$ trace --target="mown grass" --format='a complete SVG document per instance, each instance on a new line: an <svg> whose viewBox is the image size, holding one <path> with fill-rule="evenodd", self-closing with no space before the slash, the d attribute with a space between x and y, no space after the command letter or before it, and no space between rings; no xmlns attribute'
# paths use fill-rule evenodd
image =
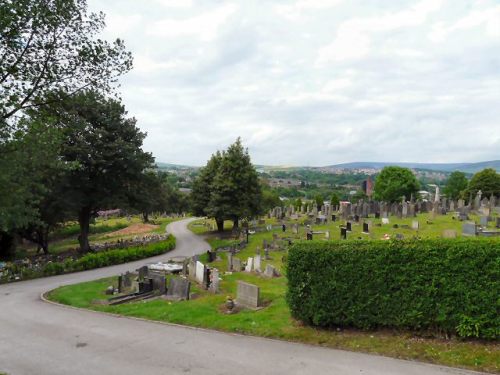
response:
<svg viewBox="0 0 500 375"><path fill-rule="evenodd" d="M227 268L226 256L222 253L221 260L210 264L221 271L221 293L216 295L196 289L199 298L190 301L168 302L161 299L115 306L105 306L91 303L95 300L108 298L103 292L109 284L116 283L116 278L105 279L81 284L62 287L50 293L50 299L70 305L129 316L199 327L299 342L329 347L370 353L404 359L417 360L438 364L489 372L498 373L500 368L500 350L498 342L470 341L455 339L424 338L410 332L341 330L328 330L305 326L291 317L285 298L287 284L286 275L269 280L256 273L223 273ZM265 307L258 311L244 310L236 314L225 314L222 307L227 296L236 297L237 280L243 280L259 286ZM419 217L421 224L420 236L434 237L443 229L453 229L449 226L461 227L460 223L454 223L449 216L446 221L440 216L427 228L423 218ZM254 256L258 248L262 248L262 240L272 241L272 232L261 232L250 236L250 244L236 256L244 261L249 257ZM281 251L270 252L271 260L263 262L263 270L267 263L272 264L284 275L286 252ZM297 237L303 238L305 235L302 229ZM284 235L291 236L290 227ZM316 226L313 226L313 230L322 230ZM201 256L202 261L206 261L206 256ZM352 232L357 233L355 224ZM324 227L339 225L334 223ZM279 229L273 232L282 234Z"/></svg>

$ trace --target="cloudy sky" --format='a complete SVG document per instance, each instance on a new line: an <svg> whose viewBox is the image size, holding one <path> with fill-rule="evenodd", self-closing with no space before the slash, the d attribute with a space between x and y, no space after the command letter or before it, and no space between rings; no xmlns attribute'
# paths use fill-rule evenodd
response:
<svg viewBox="0 0 500 375"><path fill-rule="evenodd" d="M196 0L89 0L90 10L103 10L107 16L106 39L123 38L134 56L134 69L121 79L121 93L129 113L137 118L139 127L148 133L144 149L152 152L158 161L202 166L215 150L225 148L240 135L250 152L254 163L273 165L326 165L352 161L473 162L500 158L500 2L496 0L426 0L418 1L354 0L242 1Z"/></svg>

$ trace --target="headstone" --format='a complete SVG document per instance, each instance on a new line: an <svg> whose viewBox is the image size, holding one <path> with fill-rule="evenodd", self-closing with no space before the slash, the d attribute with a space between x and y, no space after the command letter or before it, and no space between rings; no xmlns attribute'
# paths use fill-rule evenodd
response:
<svg viewBox="0 0 500 375"><path fill-rule="evenodd" d="M148 276L148 274L149 270L147 266L142 266L138 270L137 269L138 273L139 280L141 280Z"/></svg>
<svg viewBox="0 0 500 375"><path fill-rule="evenodd" d="M209 290L213 293L218 293L219 291L219 273L217 269L216 268L212 268L211 270L210 277L210 285Z"/></svg>
<svg viewBox="0 0 500 375"><path fill-rule="evenodd" d="M462 235L465 236L476 236L477 232L475 223L463 223L462 226Z"/></svg>
<svg viewBox="0 0 500 375"><path fill-rule="evenodd" d="M152 273L151 272L150 277L152 280L153 287L153 291L158 291L160 295L161 294L165 294L166 290L166 279L164 275L159 275Z"/></svg>
<svg viewBox="0 0 500 375"><path fill-rule="evenodd" d="M250 308L258 308L260 305L260 289L258 286L244 282L239 280L237 284L237 297L236 301L238 305Z"/></svg>
<svg viewBox="0 0 500 375"><path fill-rule="evenodd" d="M188 273L190 278L194 280L196 279L196 265L193 259L191 258L188 264Z"/></svg>
<svg viewBox="0 0 500 375"><path fill-rule="evenodd" d="M390 222L388 218L386 217L384 217L380 220L382 220L382 224L389 224Z"/></svg>
<svg viewBox="0 0 500 375"><path fill-rule="evenodd" d="M202 263L198 261L196 263L196 276L195 274L196 281L200 283L202 285L205 278L205 265Z"/></svg>
<svg viewBox="0 0 500 375"><path fill-rule="evenodd" d="M278 275L277 274L275 267L269 264L267 264L266 267L264 274L264 276L271 278Z"/></svg>
<svg viewBox="0 0 500 375"><path fill-rule="evenodd" d="M245 267L245 272L251 272L253 267L253 259L254 258L250 257L247 259L247 263Z"/></svg>
<svg viewBox="0 0 500 375"><path fill-rule="evenodd" d="M261 255L259 254L254 257L254 270L257 272L261 272Z"/></svg>
<svg viewBox="0 0 500 375"><path fill-rule="evenodd" d="M444 238L455 238L457 237L457 233L456 230L450 229L446 229L448 230L444 230L442 236Z"/></svg>
<svg viewBox="0 0 500 375"><path fill-rule="evenodd" d="M169 300L188 300L190 293L190 283L188 280L181 278L171 278L169 284L167 291L166 298Z"/></svg>
<svg viewBox="0 0 500 375"><path fill-rule="evenodd" d="M488 217L486 216L481 216L480 219L480 225L483 227L487 227L488 221Z"/></svg>
<svg viewBox="0 0 500 375"><path fill-rule="evenodd" d="M363 225L363 233L369 233L369 224L366 222L364 222Z"/></svg>
<svg viewBox="0 0 500 375"><path fill-rule="evenodd" d="M227 256L227 271L232 271L233 269L233 255L230 253L228 253Z"/></svg>
<svg viewBox="0 0 500 375"><path fill-rule="evenodd" d="M332 214L331 217L332 222L335 222L336 220L336 215L334 214Z"/></svg>
<svg viewBox="0 0 500 375"><path fill-rule="evenodd" d="M232 260L232 271L235 272L240 272L241 270L241 260L239 258L235 257L233 257Z"/></svg>
<svg viewBox="0 0 500 375"><path fill-rule="evenodd" d="M415 220L413 221L412 222L412 229L415 230L419 230L419 222Z"/></svg>
<svg viewBox="0 0 500 375"><path fill-rule="evenodd" d="M293 234L297 234L299 233L299 229L298 224L293 224L292 229Z"/></svg>
<svg viewBox="0 0 500 375"><path fill-rule="evenodd" d="M400 233L398 233L395 235L395 239L400 240L404 239L404 235Z"/></svg>
<svg viewBox="0 0 500 375"><path fill-rule="evenodd" d="M353 231L352 230L352 224L351 222L347 222L346 225L346 230L349 232Z"/></svg>
<svg viewBox="0 0 500 375"><path fill-rule="evenodd" d="M340 230L340 238L345 240L346 238L347 240L347 229L343 227L341 227Z"/></svg>
<svg viewBox="0 0 500 375"><path fill-rule="evenodd" d="M325 239L329 240L330 238L330 231L326 230L328 231L325 231Z"/></svg>

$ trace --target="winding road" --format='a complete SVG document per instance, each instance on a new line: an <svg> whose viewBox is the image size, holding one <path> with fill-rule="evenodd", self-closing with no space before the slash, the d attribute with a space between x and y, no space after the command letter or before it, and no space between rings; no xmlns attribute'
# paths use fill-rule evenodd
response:
<svg viewBox="0 0 500 375"><path fill-rule="evenodd" d="M467 371L370 355L272 340L157 323L69 308L47 303L41 300L40 294L62 285L71 284L118 274L127 270L133 270L147 262L165 260L171 257L201 253L209 249L209 245L186 228L191 218L169 224L167 231L177 236L177 248L170 253L141 261L78 273L9 284L0 286L0 371L11 375L40 374L100 374L140 375L153 374L324 374L350 375L355 374L387 375L398 374L414 375L473 374Z"/></svg>

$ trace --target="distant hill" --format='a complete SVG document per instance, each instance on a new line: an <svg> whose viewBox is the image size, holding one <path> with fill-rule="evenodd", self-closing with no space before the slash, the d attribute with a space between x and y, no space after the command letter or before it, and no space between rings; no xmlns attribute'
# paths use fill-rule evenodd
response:
<svg viewBox="0 0 500 375"><path fill-rule="evenodd" d="M264 172L275 171L289 171L306 169L310 170L325 169L381 169L386 166L398 166L415 169L435 171L446 172L461 171L467 173L475 173L486 168L492 168L500 173L500 160L487 161L474 163L416 163L394 162L355 162L332 165L321 167L287 166L275 166L255 165L256 169ZM201 167L158 162L156 164L159 169L168 170L175 170L198 169Z"/></svg>
<svg viewBox="0 0 500 375"><path fill-rule="evenodd" d="M380 169L386 166L398 166L416 169L421 169L446 172L459 171L467 173L475 173L486 168L492 168L500 172L500 160L496 160L492 161L488 161L475 163L413 163L391 162L358 162L346 163L328 166L326 168L337 169Z"/></svg>

